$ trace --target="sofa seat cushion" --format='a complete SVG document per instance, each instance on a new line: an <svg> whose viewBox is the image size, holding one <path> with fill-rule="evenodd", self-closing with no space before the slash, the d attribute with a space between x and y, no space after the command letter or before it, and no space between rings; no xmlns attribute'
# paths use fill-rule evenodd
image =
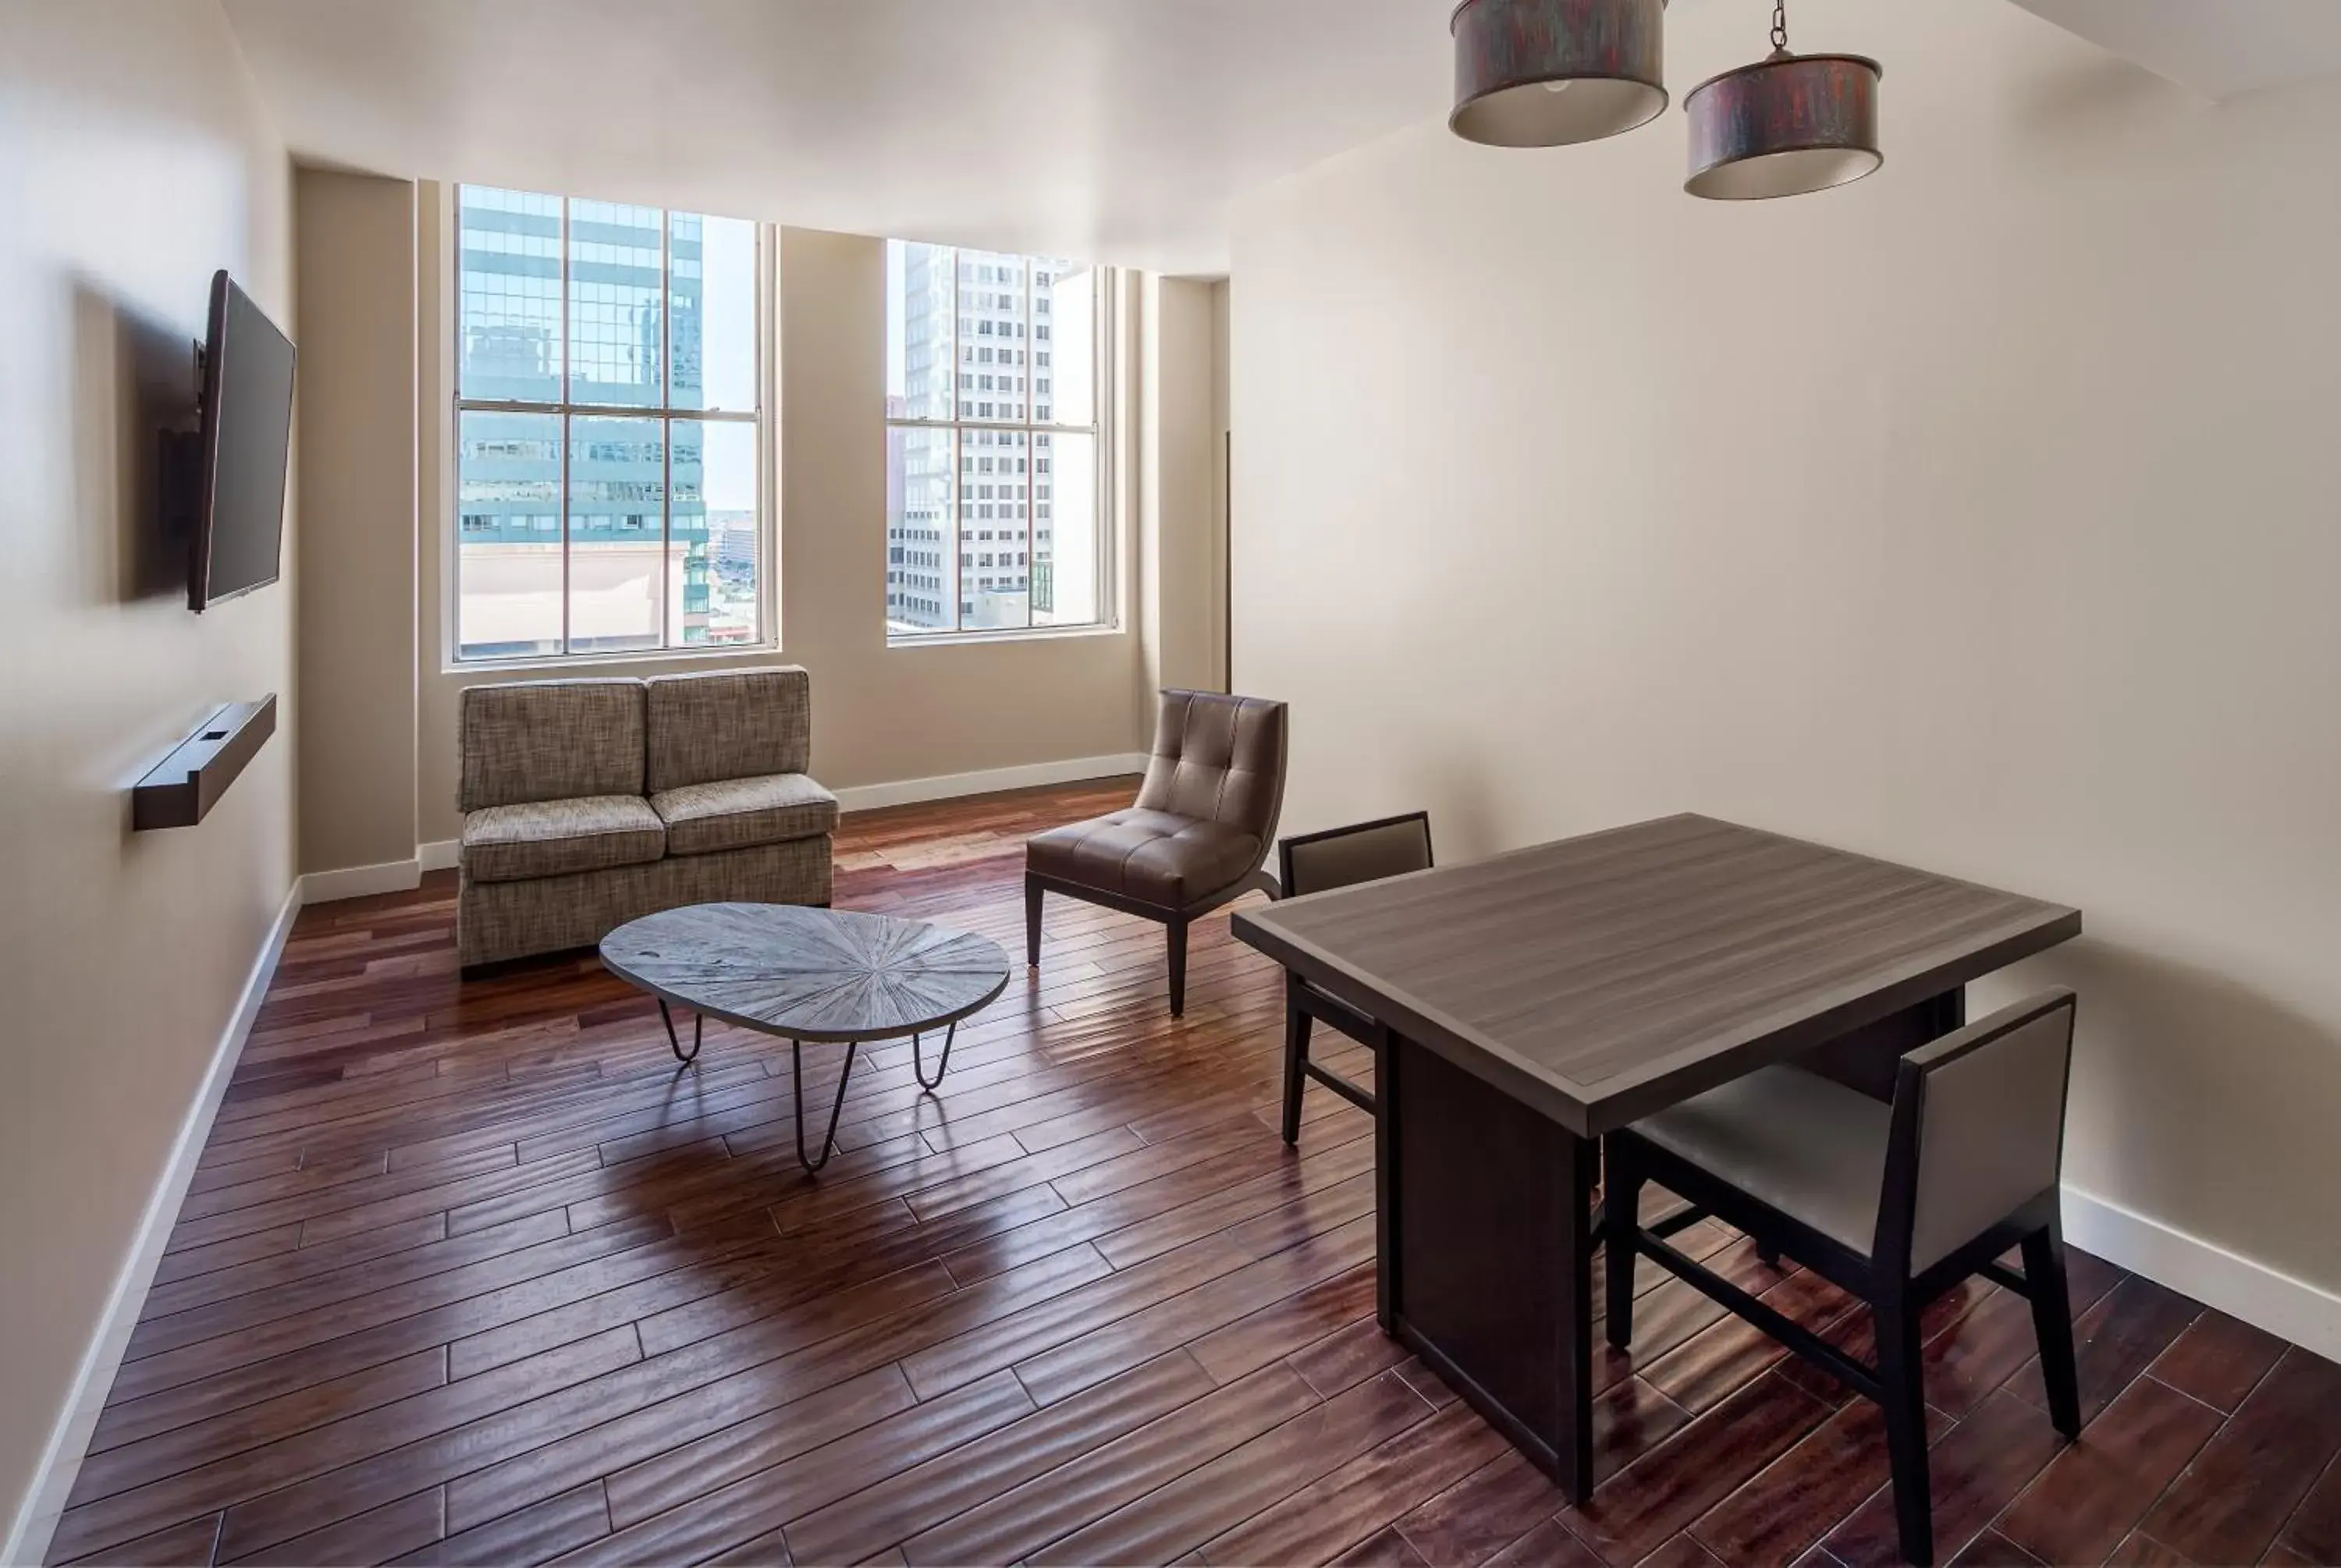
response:
<svg viewBox="0 0 2341 1568"><path fill-rule="evenodd" d="M1180 908L1240 880L1260 862L1260 839L1236 827L1158 810L1132 809L1046 831L1028 840L1028 871L1165 908Z"/></svg>
<svg viewBox="0 0 2341 1568"><path fill-rule="evenodd" d="M839 817L836 798L804 773L788 772L692 784L655 793L650 802L665 825L667 851L675 855L706 854L832 833Z"/></svg>
<svg viewBox="0 0 2341 1568"><path fill-rule="evenodd" d="M648 801L637 796L593 796L483 808L466 814L461 842L462 866L470 878L484 882L515 881L638 864L660 859L666 850L666 829Z"/></svg>

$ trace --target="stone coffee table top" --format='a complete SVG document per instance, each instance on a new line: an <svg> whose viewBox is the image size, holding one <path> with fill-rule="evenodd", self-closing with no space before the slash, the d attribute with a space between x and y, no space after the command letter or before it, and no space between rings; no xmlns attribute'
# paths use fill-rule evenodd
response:
<svg viewBox="0 0 2341 1568"><path fill-rule="evenodd" d="M895 1037L944 1027L986 1006L1003 991L1011 970L1001 946L985 938L900 918L786 905L719 903L663 911L631 922L604 937L599 950L606 968L654 995L742 1027L801 1041L848 1042Z"/></svg>

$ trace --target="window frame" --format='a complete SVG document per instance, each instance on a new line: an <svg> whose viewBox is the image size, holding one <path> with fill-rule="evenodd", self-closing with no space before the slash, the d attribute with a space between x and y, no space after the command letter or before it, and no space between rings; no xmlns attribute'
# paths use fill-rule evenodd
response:
<svg viewBox="0 0 2341 1568"><path fill-rule="evenodd" d="M448 438L445 472L450 501L445 542L444 664L450 671L628 664L772 654L781 650L777 469L774 257L778 254L775 224L752 221L757 248L753 272L756 407L749 412L678 408L673 403L673 217L680 209L657 206L660 216L661 322L660 401L654 404L584 403L573 400L573 204L600 198L451 180L446 204ZM673 429L676 421L752 425L756 431L757 638L747 641L702 644L667 643L671 606L663 586L658 597L660 643L647 648L583 650L572 649L572 421L577 417L656 421L662 434L661 559L672 559ZM464 654L463 622L463 431L467 412L555 417L560 422L561 647L549 652ZM551 402L468 397L463 392L463 191L471 187L553 198L560 203L560 398ZM729 214L685 212L686 216L730 218Z"/></svg>
<svg viewBox="0 0 2341 1568"><path fill-rule="evenodd" d="M1117 633L1122 629L1118 561L1121 545L1113 436L1118 272L1101 263L1087 263L1091 281L1093 385L1090 424L1034 420L1037 337L1033 262L1063 260L957 245L934 247L952 251L948 389L953 417L941 419L885 413L882 429L943 431L951 433L955 512L949 546L941 552L948 571L951 628L903 632L894 630L892 605L882 604L889 650ZM1095 495L1093 502L1096 619L1078 623L1039 625L1030 623L1031 563L1023 570L1029 623L1021 627L971 628L962 625L969 570L961 558L969 521L962 434L969 430L1022 434L1028 461L1038 453L1031 438L1040 435L1087 436L1092 442ZM961 359L961 348L973 345L961 332L964 296L971 286L995 293L997 285L962 277L961 258L970 255L1014 255L1021 266L1025 334L1019 345L1025 360L1011 371L1021 377L1023 421L1012 421L959 414L962 399L982 397L960 386L961 376L984 373L976 362ZM1037 470L1029 471L1024 504L1025 552L1033 554L1038 506L1032 496ZM890 243L929 243L895 236ZM894 541L881 541L891 551Z"/></svg>

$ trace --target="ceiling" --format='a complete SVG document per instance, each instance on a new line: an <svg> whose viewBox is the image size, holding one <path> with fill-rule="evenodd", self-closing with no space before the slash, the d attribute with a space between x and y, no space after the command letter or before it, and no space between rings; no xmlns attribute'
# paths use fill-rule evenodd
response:
<svg viewBox="0 0 2341 1568"><path fill-rule="evenodd" d="M2341 0L2015 0L2017 4L2126 59L2215 99L2341 72Z"/></svg>
<svg viewBox="0 0 2341 1568"><path fill-rule="evenodd" d="M792 223L1089 258L1178 273L1225 271L1227 209L1231 196L1445 110L1450 65L1444 44L1446 0L222 0L279 125L297 156L404 176L456 178L786 221Z"/></svg>
<svg viewBox="0 0 2341 1568"><path fill-rule="evenodd" d="M221 0L287 142L301 158L409 177L459 179L1191 273L1224 272L1231 198L1350 148L1445 114L1450 90L1446 0ZM2341 0L2017 0L2053 22L2214 97L2341 67ZM1671 0L1681 23L1721 0Z"/></svg>

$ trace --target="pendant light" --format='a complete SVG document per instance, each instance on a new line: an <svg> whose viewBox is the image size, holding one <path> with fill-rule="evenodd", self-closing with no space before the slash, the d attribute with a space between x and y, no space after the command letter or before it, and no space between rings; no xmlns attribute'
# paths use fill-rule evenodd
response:
<svg viewBox="0 0 2341 1568"><path fill-rule="evenodd" d="M1776 0L1771 37L1774 52L1764 61L1715 76L1691 91L1685 102L1690 125L1689 194L1716 200L1751 200L1810 193L1857 181L1881 166L1876 104L1881 68L1876 60L1852 55L1793 55L1788 49L1784 0Z"/></svg>
<svg viewBox="0 0 2341 1568"><path fill-rule="evenodd" d="M1669 103L1662 74L1664 0L1461 0L1449 20L1456 53L1456 106L1449 123L1453 133L1474 143L1508 147L1555 146L1599 139L1635 128L1659 116Z"/></svg>

